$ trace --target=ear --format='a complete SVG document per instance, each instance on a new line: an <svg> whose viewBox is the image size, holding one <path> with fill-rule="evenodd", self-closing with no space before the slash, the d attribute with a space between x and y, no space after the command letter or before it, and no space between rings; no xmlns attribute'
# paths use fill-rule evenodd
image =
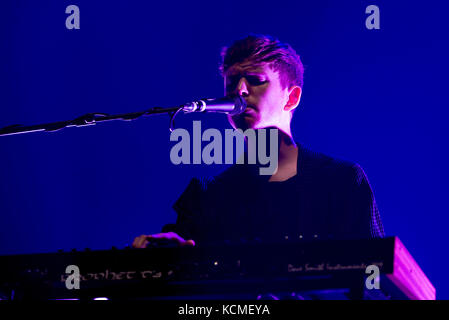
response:
<svg viewBox="0 0 449 320"><path fill-rule="evenodd" d="M291 111L296 108L299 104L301 98L302 90L299 86L294 86L289 89L289 95L288 100L284 108L285 111Z"/></svg>

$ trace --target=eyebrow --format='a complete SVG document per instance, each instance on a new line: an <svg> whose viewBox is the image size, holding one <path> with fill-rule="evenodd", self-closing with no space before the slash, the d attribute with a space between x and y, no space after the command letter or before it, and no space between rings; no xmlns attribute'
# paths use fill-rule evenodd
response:
<svg viewBox="0 0 449 320"><path fill-rule="evenodd" d="M241 75L248 75L261 74L265 74L265 71L263 66L259 65L249 65L251 66L241 67L235 72L229 74L226 76ZM232 67L228 69L228 71L232 70Z"/></svg>
<svg viewBox="0 0 449 320"><path fill-rule="evenodd" d="M266 73L262 70L260 71L245 71L241 73L237 73L225 74L225 77L229 78L233 78L239 76L255 76L266 75Z"/></svg>

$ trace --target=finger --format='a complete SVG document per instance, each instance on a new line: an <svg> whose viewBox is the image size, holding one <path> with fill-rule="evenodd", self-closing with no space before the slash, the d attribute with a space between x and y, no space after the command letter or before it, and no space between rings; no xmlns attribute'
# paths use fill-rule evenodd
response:
<svg viewBox="0 0 449 320"><path fill-rule="evenodd" d="M195 241L193 240L188 240L184 241L181 245L182 246L193 246L191 247L195 246Z"/></svg>
<svg viewBox="0 0 449 320"><path fill-rule="evenodd" d="M196 243L192 240L185 240L175 232L168 232L166 233L161 233L145 236L146 241L147 240L166 240L176 242L178 245L183 246L187 245L188 246L194 246L195 244Z"/></svg>
<svg viewBox="0 0 449 320"><path fill-rule="evenodd" d="M142 235L139 237L138 248L143 248L145 247L144 244L146 240L146 235Z"/></svg>
<svg viewBox="0 0 449 320"><path fill-rule="evenodd" d="M145 239L144 239L141 244L140 248L146 248L149 243L149 241Z"/></svg>
<svg viewBox="0 0 449 320"><path fill-rule="evenodd" d="M166 233L162 233L154 234L146 236L148 240L149 239L161 239L174 240L181 237L175 233L173 232L168 232Z"/></svg>
<svg viewBox="0 0 449 320"><path fill-rule="evenodd" d="M140 241L140 237L136 237L133 242L132 245L133 248L138 248L139 246Z"/></svg>
<svg viewBox="0 0 449 320"><path fill-rule="evenodd" d="M167 232L169 233L160 233L146 236L146 240L163 240L174 241L180 244L180 238L176 233L172 232ZM183 240L182 237L181 239Z"/></svg>
<svg viewBox="0 0 449 320"><path fill-rule="evenodd" d="M172 241L176 241L178 245L183 246L188 245L192 245L192 243L190 242L186 243L188 242L185 240L180 236L176 233L172 232L170 234L170 238Z"/></svg>
<svg viewBox="0 0 449 320"><path fill-rule="evenodd" d="M133 247L138 248L145 248L148 243L147 239L146 241L147 236L146 235L142 235L138 237L134 240Z"/></svg>

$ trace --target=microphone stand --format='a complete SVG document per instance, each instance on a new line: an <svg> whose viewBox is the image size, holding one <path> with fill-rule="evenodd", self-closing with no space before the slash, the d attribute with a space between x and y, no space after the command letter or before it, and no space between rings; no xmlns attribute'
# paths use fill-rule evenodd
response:
<svg viewBox="0 0 449 320"><path fill-rule="evenodd" d="M103 113L89 113L72 120L43 124L28 126L23 126L19 124L11 125L0 129L0 136L4 136L18 134L43 131L52 132L60 130L69 127L80 127L92 125L101 122L118 120L127 121L134 120L143 116L148 116L158 114L170 114L170 131L173 131L175 116L183 109L182 105L181 107L165 108L160 108L156 107L145 111L115 115L111 115Z"/></svg>

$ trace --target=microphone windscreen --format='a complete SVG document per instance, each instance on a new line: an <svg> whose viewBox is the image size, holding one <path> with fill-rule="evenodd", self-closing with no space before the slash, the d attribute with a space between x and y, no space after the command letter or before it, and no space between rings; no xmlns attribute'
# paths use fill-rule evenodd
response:
<svg viewBox="0 0 449 320"><path fill-rule="evenodd" d="M236 115L241 113L245 110L247 106L246 102L242 96L239 95L234 98L234 102L235 106L234 111L233 111L228 114L232 115Z"/></svg>

